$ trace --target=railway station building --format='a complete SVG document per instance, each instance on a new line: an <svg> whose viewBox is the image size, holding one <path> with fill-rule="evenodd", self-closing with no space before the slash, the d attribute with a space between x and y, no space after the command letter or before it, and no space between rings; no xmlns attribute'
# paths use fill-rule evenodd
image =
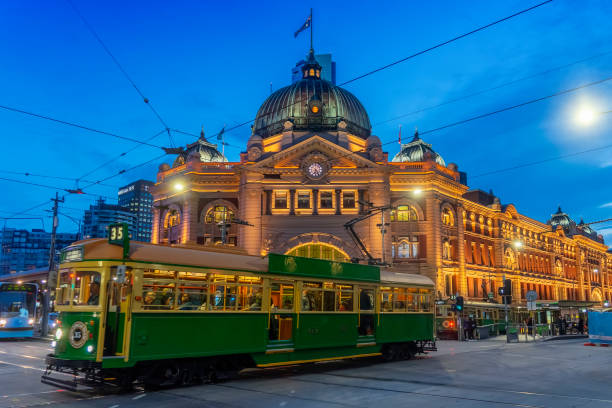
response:
<svg viewBox="0 0 612 408"><path fill-rule="evenodd" d="M540 304L555 307L603 306L612 296L612 255L600 235L582 222L577 223L560 208L542 222L521 214L519 205L505 203L491 192L470 189L458 164L448 163L417 133L392 158L385 152L379 138L372 134L369 117L361 102L352 93L321 78L321 69L312 50L302 68L302 79L271 94L260 107L239 162L229 162L215 145L206 140L204 133L175 157L173 162L160 165L154 189L154 216L152 238L153 243L198 246L228 245L238 247L253 255L276 253L343 261L368 262L369 257L388 266L392 271L426 275L436 283L437 298L443 301L456 294L463 295L468 306L485 308L499 305L503 302L498 294L504 276L512 281L514 310L525 307L527 291L536 291ZM355 234L344 226L351 224Z"/></svg>

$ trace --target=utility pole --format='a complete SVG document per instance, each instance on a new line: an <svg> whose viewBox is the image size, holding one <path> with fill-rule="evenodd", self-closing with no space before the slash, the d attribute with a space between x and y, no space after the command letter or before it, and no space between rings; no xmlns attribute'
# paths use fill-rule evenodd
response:
<svg viewBox="0 0 612 408"><path fill-rule="evenodd" d="M386 228L389 224L385 222L385 209L382 209L381 214L381 224L376 225L380 228L381 232L382 250L382 265L386 264L385 255L385 240Z"/></svg>
<svg viewBox="0 0 612 408"><path fill-rule="evenodd" d="M55 245L58 222L58 203L64 202L64 198L60 199L57 191L55 198L50 200L54 202L53 209L53 221L49 257L49 265L46 283L43 293L43 311L41 333L41 337L46 337L48 333L48 320L51 284L56 281L55 266Z"/></svg>

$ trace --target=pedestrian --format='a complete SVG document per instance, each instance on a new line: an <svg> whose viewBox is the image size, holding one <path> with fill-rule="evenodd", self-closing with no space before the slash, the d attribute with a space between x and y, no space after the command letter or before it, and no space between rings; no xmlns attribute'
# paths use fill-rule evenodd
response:
<svg viewBox="0 0 612 408"><path fill-rule="evenodd" d="M529 335L533 335L533 318L531 317L529 317L528 321L527 319L528 333Z"/></svg>
<svg viewBox="0 0 612 408"><path fill-rule="evenodd" d="M472 317L470 315L469 322L469 339L472 340L474 339L474 331L476 327L476 324Z"/></svg>
<svg viewBox="0 0 612 408"><path fill-rule="evenodd" d="M578 331L581 335L584 334L584 321L582 317L580 317L578 323Z"/></svg>
<svg viewBox="0 0 612 408"><path fill-rule="evenodd" d="M469 334L470 332L470 322L467 318L463 320L463 325L464 339L465 341L469 340L470 336Z"/></svg>
<svg viewBox="0 0 612 408"><path fill-rule="evenodd" d="M567 321L565 315L561 321L561 335L565 335L566 334L567 326Z"/></svg>

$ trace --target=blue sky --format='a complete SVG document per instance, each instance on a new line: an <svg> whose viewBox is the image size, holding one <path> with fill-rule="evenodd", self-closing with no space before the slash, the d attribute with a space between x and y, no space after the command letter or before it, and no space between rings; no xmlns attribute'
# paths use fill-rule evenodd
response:
<svg viewBox="0 0 612 408"><path fill-rule="evenodd" d="M88 2L74 2L170 127L198 134L201 125L210 136L223 128L251 119L270 91L289 84L291 67L308 52L308 34L292 38L313 6L316 53L333 53L339 83L530 6L539 1L405 2L212 2L208 1ZM437 127L612 76L612 2L556 0L540 8L346 86L366 106L375 132L384 142L396 139L399 123L406 138L416 126L423 132ZM495 191L503 203L514 203L521 212L544 223L560 204L577 222L583 216L586 222L612 217L612 148L510 171L480 177L476 175L521 164L612 144L612 114L601 115L593 126L577 127L571 119L578 107L587 104L602 112L612 109L612 80L603 84L423 136L448 162L456 162L468 175L469 187ZM5 2L0 3L0 103L142 140L164 129L65 0ZM75 187L71 181L12 175L8 171L77 178L135 145L128 142L0 110L1 176L67 188ZM54 190L0 181L4 197L0 205L1 217L33 206L53 196ZM95 181L160 155L155 148L141 147L86 178ZM111 186L90 187L88 193L116 196L117 187L139 178L153 179L161 160L106 182ZM543 72L550 72L463 100L381 124L391 118ZM62 213L79 218L94 196L68 196ZM244 148L250 133L248 125L226 134L226 142ZM40 221L11 220L7 226L39 228ZM65 217L60 220L60 231L74 230L75 224ZM597 226L612 242L612 223ZM230 146L225 150L230 160L237 160L240 150ZM174 134L177 145L192 142L192 137ZM391 158L400 147L394 143L385 146ZM168 145L168 136L161 135L153 142ZM27 214L48 216L42 207ZM554 69L588 58L568 67Z"/></svg>

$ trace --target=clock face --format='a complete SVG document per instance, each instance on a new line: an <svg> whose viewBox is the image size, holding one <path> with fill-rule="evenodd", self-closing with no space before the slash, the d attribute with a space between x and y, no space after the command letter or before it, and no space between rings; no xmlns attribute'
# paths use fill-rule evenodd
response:
<svg viewBox="0 0 612 408"><path fill-rule="evenodd" d="M322 176L323 174L323 166L319 163L313 163L308 166L307 171L309 176L313 178L318 178Z"/></svg>

